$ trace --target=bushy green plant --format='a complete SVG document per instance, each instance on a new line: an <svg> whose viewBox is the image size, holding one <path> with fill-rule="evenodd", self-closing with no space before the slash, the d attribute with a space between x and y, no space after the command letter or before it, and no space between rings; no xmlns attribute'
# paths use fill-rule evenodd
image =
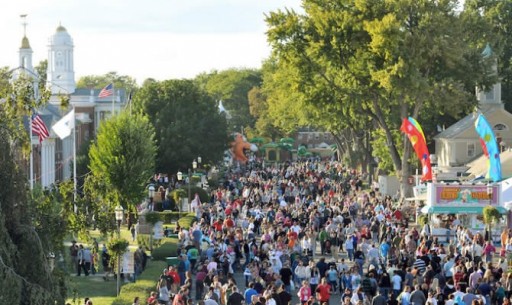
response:
<svg viewBox="0 0 512 305"><path fill-rule="evenodd" d="M152 255L153 260L165 261L166 257L170 257L177 256L178 243L178 239L176 238L169 238L157 248L153 250Z"/></svg>
<svg viewBox="0 0 512 305"><path fill-rule="evenodd" d="M199 195L201 202L209 202L210 198L208 194L205 190L200 187L195 186L191 185L190 188L190 193L193 200L195 193L199 194ZM183 196L185 197L188 195L188 186L186 185L181 187L181 191L182 189L187 195Z"/></svg>
<svg viewBox="0 0 512 305"><path fill-rule="evenodd" d="M178 222L180 226L180 227L184 228L189 229L196 220L197 222L197 218L192 214L188 214L183 217L180 218Z"/></svg>
<svg viewBox="0 0 512 305"><path fill-rule="evenodd" d="M146 248L146 249L150 249L151 245L150 235L148 234L138 234L137 237L137 244ZM161 244L161 240L154 240L152 241L153 247L157 247Z"/></svg>
<svg viewBox="0 0 512 305"><path fill-rule="evenodd" d="M428 223L429 221L428 215L427 214L423 214L418 216L418 221L417 219L418 224L422 225L422 226Z"/></svg>
<svg viewBox="0 0 512 305"><path fill-rule="evenodd" d="M154 226L157 222L161 221L160 214L157 212L149 212L144 215L145 219L146 222L152 226Z"/></svg>

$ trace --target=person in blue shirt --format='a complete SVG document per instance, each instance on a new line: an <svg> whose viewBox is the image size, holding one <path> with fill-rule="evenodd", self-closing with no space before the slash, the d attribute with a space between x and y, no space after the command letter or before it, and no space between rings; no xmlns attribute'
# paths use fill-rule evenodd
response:
<svg viewBox="0 0 512 305"><path fill-rule="evenodd" d="M381 244L380 248L380 252L382 260L382 263L385 265L383 266L387 265L387 260L390 248L390 245L385 241L384 240Z"/></svg>
<svg viewBox="0 0 512 305"><path fill-rule="evenodd" d="M249 283L249 287L245 290L244 294L244 298L247 305L251 304L252 296L257 295L258 293L254 288L254 282L250 282L252 283Z"/></svg>

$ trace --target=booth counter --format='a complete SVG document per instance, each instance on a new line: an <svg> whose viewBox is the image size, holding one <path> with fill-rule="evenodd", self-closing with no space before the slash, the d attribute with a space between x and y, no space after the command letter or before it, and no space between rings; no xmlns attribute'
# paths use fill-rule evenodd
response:
<svg viewBox="0 0 512 305"><path fill-rule="evenodd" d="M426 205L420 210L424 214L428 214L432 228L433 235L438 237L441 241L446 241L447 236L455 234L452 224L455 219L463 226L471 229L473 233L484 233L485 227L482 214L483 208L490 205L496 207L501 214L508 215L508 210L503 207L501 201L501 188L499 184L485 185L487 184L461 184L429 183L427 186L427 194ZM501 222L493 226L493 239L498 240L502 229L506 226L506 217L503 217Z"/></svg>

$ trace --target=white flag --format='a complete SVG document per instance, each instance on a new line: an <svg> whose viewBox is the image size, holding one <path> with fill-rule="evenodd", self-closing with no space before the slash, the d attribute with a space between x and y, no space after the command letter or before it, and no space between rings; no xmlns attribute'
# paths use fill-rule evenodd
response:
<svg viewBox="0 0 512 305"><path fill-rule="evenodd" d="M61 140L67 137L71 134L71 132L75 126L75 113L74 109L73 109L54 125L52 126L52 130L58 135Z"/></svg>

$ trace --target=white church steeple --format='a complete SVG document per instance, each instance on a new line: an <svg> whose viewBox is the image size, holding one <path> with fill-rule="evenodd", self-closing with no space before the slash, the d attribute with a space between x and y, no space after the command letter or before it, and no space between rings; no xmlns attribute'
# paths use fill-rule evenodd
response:
<svg viewBox="0 0 512 305"><path fill-rule="evenodd" d="M487 91L483 91L477 87L476 90L476 96L478 101L478 105L481 110L485 112L486 111L493 108L505 108L501 100L501 81L498 79L496 83ZM491 71L494 75L498 75L497 59L491 48L488 43L482 53L482 58L485 60L489 60L492 62Z"/></svg>
<svg viewBox="0 0 512 305"><path fill-rule="evenodd" d="M27 27L26 16L28 15L21 15L22 20L23 20L22 24L24 29L23 36L20 49L19 50L19 67L31 71L29 72L33 72L32 56L33 52L30 46L29 40L28 39L26 35L26 25Z"/></svg>
<svg viewBox="0 0 512 305"><path fill-rule="evenodd" d="M71 37L63 26L59 25L60 26L56 29L56 33L49 38L48 63L47 77L48 85L51 89L52 94L70 94L75 92L76 86L74 74L73 47L74 49L73 41Z"/></svg>

